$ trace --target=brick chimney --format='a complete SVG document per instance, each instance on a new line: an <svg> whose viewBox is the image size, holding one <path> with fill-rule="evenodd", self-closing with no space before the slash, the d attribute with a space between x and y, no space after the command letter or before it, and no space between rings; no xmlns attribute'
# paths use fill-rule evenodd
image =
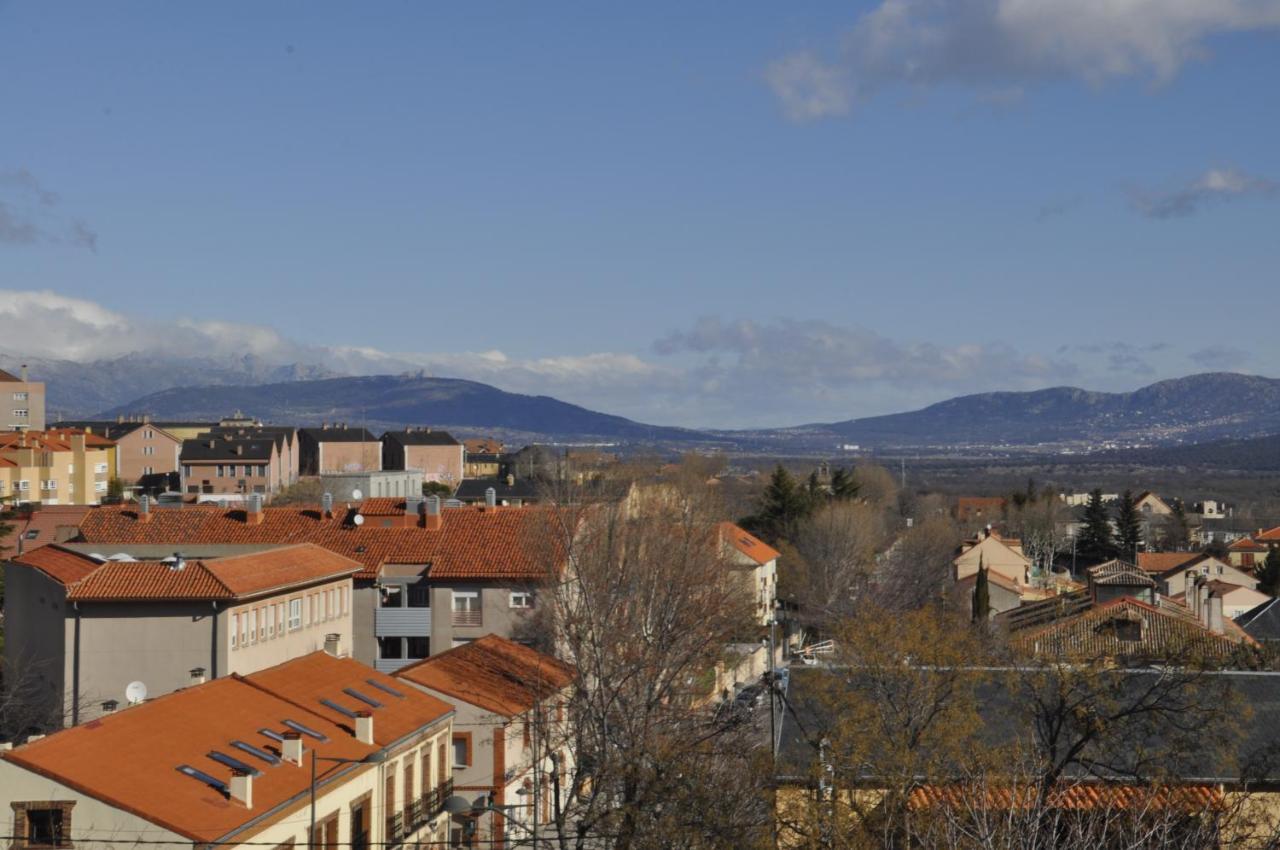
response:
<svg viewBox="0 0 1280 850"><path fill-rule="evenodd" d="M300 733L293 731L283 732L283 739L281 748L283 760L302 767L303 761L304 749Z"/></svg>
<svg viewBox="0 0 1280 850"><path fill-rule="evenodd" d="M374 745L373 724L373 716L368 710L356 711L355 726L355 735L358 741L367 745Z"/></svg>

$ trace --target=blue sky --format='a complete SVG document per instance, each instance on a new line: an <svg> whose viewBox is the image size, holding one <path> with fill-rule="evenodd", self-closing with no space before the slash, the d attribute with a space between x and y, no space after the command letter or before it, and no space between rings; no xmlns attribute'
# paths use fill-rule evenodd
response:
<svg viewBox="0 0 1280 850"><path fill-rule="evenodd" d="M965 392L1071 384L1114 390L1217 367L1266 374L1280 352L1274 327L1280 238L1280 0L885 0L879 3L590 4L0 3L0 314L12 318L0 351L81 359L146 350L185 327L192 352L311 359L343 371L394 371L417 366L663 423L730 426L789 424L900 410Z"/></svg>

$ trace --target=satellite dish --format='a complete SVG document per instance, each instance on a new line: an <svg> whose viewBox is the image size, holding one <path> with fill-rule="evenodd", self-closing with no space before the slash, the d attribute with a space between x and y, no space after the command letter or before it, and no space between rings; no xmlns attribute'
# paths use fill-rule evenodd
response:
<svg viewBox="0 0 1280 850"><path fill-rule="evenodd" d="M356 514L353 519L353 521L356 526L360 526L364 524L365 518L360 514Z"/></svg>
<svg viewBox="0 0 1280 850"><path fill-rule="evenodd" d="M363 498L363 494L361 490L356 488L351 491L351 499L358 501Z"/></svg>
<svg viewBox="0 0 1280 850"><path fill-rule="evenodd" d="M137 704L146 700L148 693L147 688L143 682L139 681L133 681L126 687L125 692L126 699L129 704Z"/></svg>

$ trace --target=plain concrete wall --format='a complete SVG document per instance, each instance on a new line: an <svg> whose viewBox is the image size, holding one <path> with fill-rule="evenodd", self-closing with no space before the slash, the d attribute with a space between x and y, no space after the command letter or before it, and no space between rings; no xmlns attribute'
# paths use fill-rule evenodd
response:
<svg viewBox="0 0 1280 850"><path fill-rule="evenodd" d="M514 590L534 591L535 595L535 608L538 603L535 585L518 583L484 584L459 582L455 583L432 583L431 596L432 615L431 654L435 655L452 648L454 639L474 640L491 633L510 639L525 618L533 613L533 609L511 609L508 595ZM453 593L455 591L476 591L480 593L482 621L480 626L453 626Z"/></svg>
<svg viewBox="0 0 1280 850"><path fill-rule="evenodd" d="M339 635L340 651L350 653L353 648L353 614L355 603L355 594L351 592L351 579L344 579L242 603L231 604L222 614L220 652L227 653L229 672L244 674L255 672L316 651L324 649L326 635L332 633ZM282 604L285 626L284 634L276 631L274 637L270 636L231 649L231 632L234 615L245 616L251 611L267 607L268 613L275 604ZM348 606L346 614L340 613L326 620L322 618L308 622L309 595L333 590L337 599L337 591L345 587L348 591ZM288 630L288 604L293 599L302 599L303 615L301 628L292 631Z"/></svg>
<svg viewBox="0 0 1280 850"><path fill-rule="evenodd" d="M66 654L64 623L66 615L65 590L62 585L33 569L5 564L5 640L4 653L6 676L4 684L6 691L22 694L21 699L32 703L32 719L55 719L70 696L64 665ZM20 732L25 730L0 730Z"/></svg>

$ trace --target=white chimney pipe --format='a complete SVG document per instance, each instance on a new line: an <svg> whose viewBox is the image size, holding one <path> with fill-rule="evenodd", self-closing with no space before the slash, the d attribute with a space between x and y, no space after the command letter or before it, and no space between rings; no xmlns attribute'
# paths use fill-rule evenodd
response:
<svg viewBox="0 0 1280 850"><path fill-rule="evenodd" d="M1221 595L1213 594L1208 601L1208 617L1209 621L1208 626L1210 631L1216 634L1221 634L1224 632L1223 611L1223 601Z"/></svg>
<svg viewBox="0 0 1280 850"><path fill-rule="evenodd" d="M373 726L373 718L371 713L367 711L358 711L355 720L355 735L358 741L367 745L374 745Z"/></svg>
<svg viewBox="0 0 1280 850"><path fill-rule="evenodd" d="M338 633L329 633L325 635L324 650L329 655L336 657L340 657L340 641L341 635Z"/></svg>
<svg viewBox="0 0 1280 850"><path fill-rule="evenodd" d="M202 667L198 667L190 670L191 684L196 685L204 684L206 680L206 669Z"/></svg>
<svg viewBox="0 0 1280 850"><path fill-rule="evenodd" d="M247 808L251 809L253 805L252 797L253 779L252 775L247 772L239 770L233 770L229 785L229 793L231 798L241 803Z"/></svg>
<svg viewBox="0 0 1280 850"><path fill-rule="evenodd" d="M285 732L282 744L282 756L284 760L299 766L303 765L303 745L300 733L294 732Z"/></svg>

